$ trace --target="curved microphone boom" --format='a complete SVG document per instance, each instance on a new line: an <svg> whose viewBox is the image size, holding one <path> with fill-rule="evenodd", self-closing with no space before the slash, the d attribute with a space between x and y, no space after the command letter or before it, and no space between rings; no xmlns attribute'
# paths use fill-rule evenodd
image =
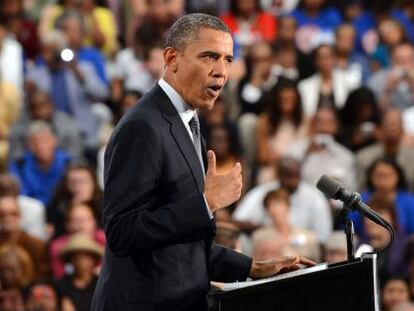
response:
<svg viewBox="0 0 414 311"><path fill-rule="evenodd" d="M323 175L316 184L317 188L329 198L342 201L344 204L345 213L352 211L356 211L360 213L368 218L377 224L385 228L389 231L390 235L390 240L387 246L377 252L387 249L392 243L394 239L395 235L395 230L390 224L367 205L363 202L359 193L347 191L343 186L333 179L327 176L328 175Z"/></svg>

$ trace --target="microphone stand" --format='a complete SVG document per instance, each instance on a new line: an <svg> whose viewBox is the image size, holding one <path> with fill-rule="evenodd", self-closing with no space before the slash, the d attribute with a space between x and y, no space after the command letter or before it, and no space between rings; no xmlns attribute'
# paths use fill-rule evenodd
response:
<svg viewBox="0 0 414 311"><path fill-rule="evenodd" d="M346 235L347 245L347 257L348 261L355 259L354 240L354 236L355 234L353 222L348 218L348 214L353 211L352 207L358 203L361 199L360 195L353 191L351 199L347 202L343 204L343 207L337 218L340 223L344 225L344 230ZM371 253L379 253L383 252L390 247L394 240L395 236L395 230L387 221L383 219L378 215L380 222L381 226L388 230L390 236L390 240L386 246L379 250L375 251Z"/></svg>
<svg viewBox="0 0 414 311"><path fill-rule="evenodd" d="M351 261L355 259L354 237L355 234L354 227L352 220L348 218L348 214L352 211L347 205L343 204L343 207L337 217L337 221L344 226L344 231L346 235L347 247L347 261Z"/></svg>
<svg viewBox="0 0 414 311"><path fill-rule="evenodd" d="M354 260L355 258L354 238L355 233L354 228L353 222L347 216L345 219L345 231L347 243L347 257L348 261Z"/></svg>

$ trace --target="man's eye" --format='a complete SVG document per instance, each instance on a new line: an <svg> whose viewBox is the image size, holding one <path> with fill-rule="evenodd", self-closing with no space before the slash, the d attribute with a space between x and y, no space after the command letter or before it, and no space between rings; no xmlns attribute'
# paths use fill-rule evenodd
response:
<svg viewBox="0 0 414 311"><path fill-rule="evenodd" d="M217 58L213 55L207 55L206 57L211 60L215 60Z"/></svg>

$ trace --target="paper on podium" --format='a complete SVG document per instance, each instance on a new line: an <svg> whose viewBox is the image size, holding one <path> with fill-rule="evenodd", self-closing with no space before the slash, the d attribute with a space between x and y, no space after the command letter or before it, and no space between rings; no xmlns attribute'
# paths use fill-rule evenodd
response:
<svg viewBox="0 0 414 311"><path fill-rule="evenodd" d="M327 263L322 263L311 267L302 269L266 278L252 281L240 282L228 283L224 283L221 289L224 291L228 291L256 285L274 281L285 279L297 276L315 272L323 270L329 267Z"/></svg>

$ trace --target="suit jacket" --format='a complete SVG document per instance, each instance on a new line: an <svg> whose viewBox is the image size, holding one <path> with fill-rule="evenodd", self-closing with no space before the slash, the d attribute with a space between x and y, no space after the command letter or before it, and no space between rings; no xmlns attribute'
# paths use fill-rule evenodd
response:
<svg viewBox="0 0 414 311"><path fill-rule="evenodd" d="M107 241L103 264L93 301L92 310L138 310L206 310L210 279L218 281L229 282L246 279L251 266L250 258L211 243L215 232L214 220L209 217L203 195L204 185L204 175L192 141L178 113L163 90L156 84L121 120L110 138L105 156L105 186L103 210L103 218Z"/></svg>

